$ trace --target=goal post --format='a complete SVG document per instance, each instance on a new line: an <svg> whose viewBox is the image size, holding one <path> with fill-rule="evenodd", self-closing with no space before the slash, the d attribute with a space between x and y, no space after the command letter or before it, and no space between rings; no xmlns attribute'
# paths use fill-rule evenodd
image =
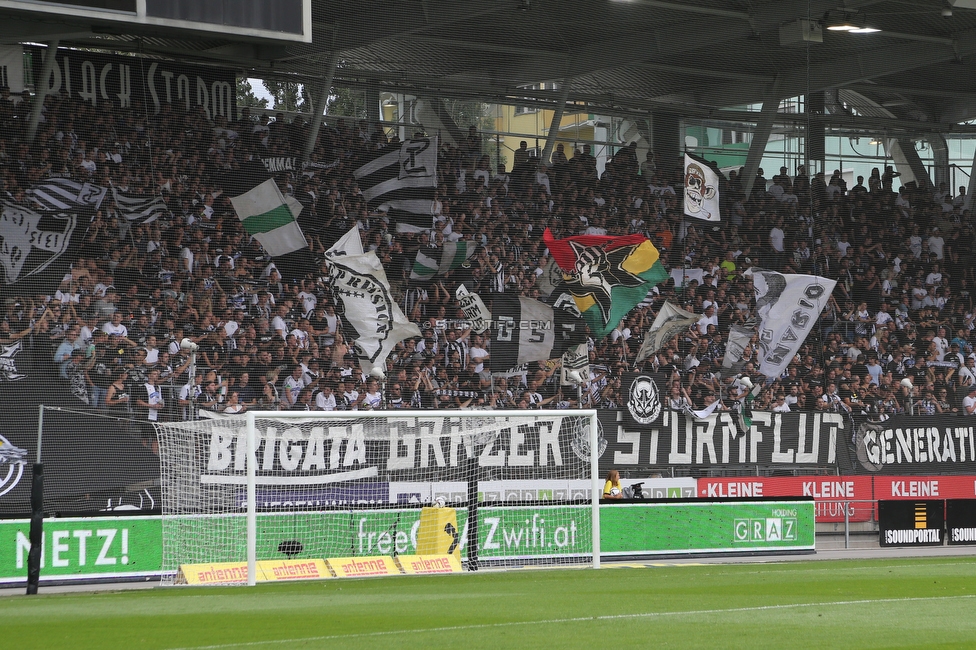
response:
<svg viewBox="0 0 976 650"><path fill-rule="evenodd" d="M330 559L386 557L394 565L397 557L436 553L425 540L434 517L450 552L464 568L585 563L599 568L599 502L603 488L598 469L599 427L596 410L487 411L483 410L428 410L420 411L260 411L159 425L163 520L163 583L175 583L182 566L233 563L247 571L236 582L254 584L259 578L260 562L286 558L323 560L334 570Z"/></svg>

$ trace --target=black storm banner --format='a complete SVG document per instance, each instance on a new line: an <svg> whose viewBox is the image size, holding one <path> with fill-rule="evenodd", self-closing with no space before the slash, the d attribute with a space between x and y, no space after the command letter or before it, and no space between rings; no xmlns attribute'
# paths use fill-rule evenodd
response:
<svg viewBox="0 0 976 650"><path fill-rule="evenodd" d="M179 112L202 108L210 120L221 114L230 122L236 120L236 77L232 70L214 67L189 65L130 56L121 56L59 48L49 87L49 93L66 92L69 96L99 106L108 101L117 108L131 108L134 102L140 102L154 113L159 113L164 105L171 106ZM31 47L35 79L40 79L43 48Z"/></svg>

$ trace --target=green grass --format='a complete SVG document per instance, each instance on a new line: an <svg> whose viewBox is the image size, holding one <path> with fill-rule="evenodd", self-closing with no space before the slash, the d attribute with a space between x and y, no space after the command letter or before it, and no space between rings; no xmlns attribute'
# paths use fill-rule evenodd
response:
<svg viewBox="0 0 976 650"><path fill-rule="evenodd" d="M240 588L177 588L90 594L66 594L0 598L0 647L7 648L326 648L613 648L922 648L976 648L976 558L940 558L627 568L532 570L442 576L323 581Z"/></svg>

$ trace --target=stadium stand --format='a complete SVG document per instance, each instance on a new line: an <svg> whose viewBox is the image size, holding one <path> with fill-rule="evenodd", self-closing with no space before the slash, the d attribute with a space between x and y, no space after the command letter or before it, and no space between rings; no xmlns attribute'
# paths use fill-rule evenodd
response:
<svg viewBox="0 0 976 650"><path fill-rule="evenodd" d="M178 343L187 336L200 346L193 400L199 408L431 408L488 405L504 408L622 404L621 377L629 368L658 307L666 300L702 315L700 324L677 336L642 365L700 409L709 395L729 393L718 376L729 327L755 316L752 281L742 272L751 266L830 277L839 280L819 323L785 373L760 394L753 408L773 410L834 410L861 414L959 412L974 381L972 215L948 194L910 183L893 192L890 169L846 189L840 177L778 174L745 196L740 176L733 171L722 194L726 220L720 228L699 222L682 225L680 160L641 166L629 148L623 148L598 176L592 158L578 151L547 169L530 157L484 181L464 171L487 166L480 138L438 150L438 213L433 229L419 233L397 233L384 213L368 210L352 173L372 150L400 146L382 127L340 120L321 130L312 157L316 165L273 174L281 192L301 202L315 226L305 230L317 259L355 223L365 245L380 257L404 313L421 326L425 336L400 343L388 363L386 396L376 401L377 388L357 367L342 332L323 269L312 267L304 277L281 277L258 244L243 231L224 183L252 159L298 157L308 123L242 115L234 123L168 107L152 116L137 101L126 110L104 101L97 106L61 95L48 96L35 144L26 145L28 95L18 103L0 101L2 190L7 201L30 208L38 199L31 189L60 180L107 187L162 202L139 217L111 192L101 204L77 259L55 294L7 296L0 331L6 342L27 336L59 366L61 389L100 409L119 369L126 369L131 395L155 369L166 396L162 419L190 417L186 353ZM662 283L603 340L588 340L594 379L581 397L560 387L554 364L534 364L523 373L491 382L490 345L468 330L444 327L444 319L458 316L454 290L462 282L471 290L537 297L547 257L540 235L547 226L555 235L644 233L655 242L667 269L684 269L693 279L684 286ZM424 283L409 280L417 250L458 239L480 247L464 268ZM912 406L900 381L908 376L917 388ZM744 370L759 380L753 363ZM755 339L743 358L755 354Z"/></svg>

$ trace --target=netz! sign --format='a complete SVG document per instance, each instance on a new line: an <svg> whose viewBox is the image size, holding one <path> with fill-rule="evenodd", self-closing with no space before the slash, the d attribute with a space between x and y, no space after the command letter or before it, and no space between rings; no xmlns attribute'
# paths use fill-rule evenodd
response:
<svg viewBox="0 0 976 650"><path fill-rule="evenodd" d="M841 413L785 413L753 412L752 425L744 435L737 427L732 413L720 413L701 419L675 411L662 409L659 417L649 424L640 424L627 417L626 411L600 411L601 425L608 442L606 451L601 457L601 469L631 466L787 465L830 465L836 463L838 441L850 424Z"/></svg>
<svg viewBox="0 0 976 650"><path fill-rule="evenodd" d="M501 420L494 418L390 418L370 420L298 421L257 422L256 483L260 485L302 485L323 484L395 474L399 477L407 477L421 469L426 476L441 469L451 474L473 462L496 471L499 478L522 476L527 468L558 468L586 463L574 450L583 448L575 438L589 435L580 417L516 418ZM205 470L199 479L206 484L243 484L246 479L246 426L237 420L214 426L206 443Z"/></svg>

